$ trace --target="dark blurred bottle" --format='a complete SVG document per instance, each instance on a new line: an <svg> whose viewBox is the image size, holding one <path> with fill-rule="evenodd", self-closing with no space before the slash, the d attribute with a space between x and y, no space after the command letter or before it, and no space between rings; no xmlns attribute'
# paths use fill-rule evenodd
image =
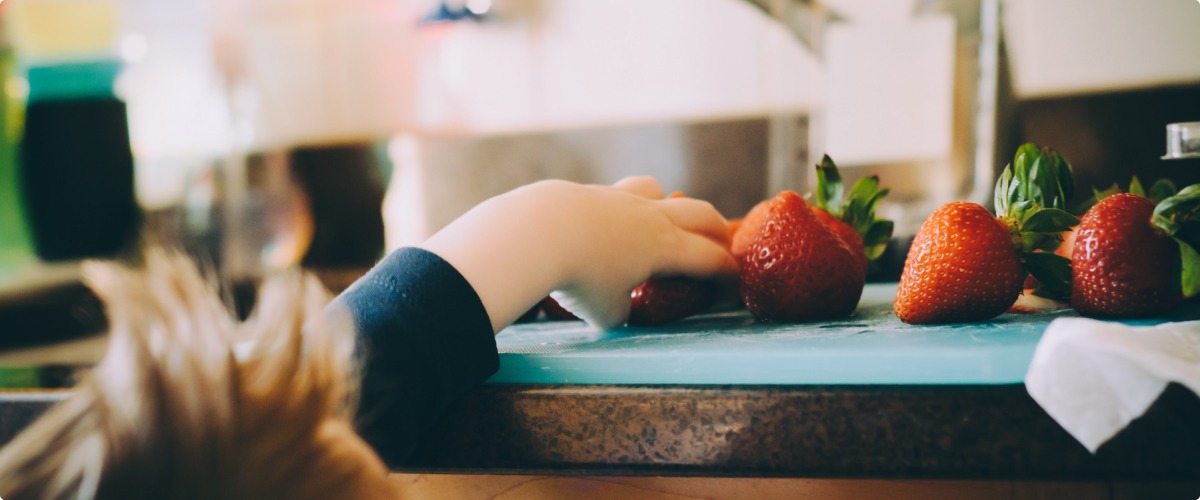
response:
<svg viewBox="0 0 1200 500"><path fill-rule="evenodd" d="M6 20L28 88L23 131L18 146L19 183L34 250L42 260L67 260L112 256L132 241L139 220L134 188L134 170L124 103L114 95L113 85L121 66L112 52L118 5L110 0L93 1L43 2L8 2Z"/></svg>
<svg viewBox="0 0 1200 500"><path fill-rule="evenodd" d="M30 90L20 148L21 181L36 254L44 260L62 260L114 255L127 244L135 233L138 209L134 191L133 157L130 149L125 104L113 95L112 86L118 67L116 62L101 61L88 63L73 63L30 67L27 73Z"/></svg>

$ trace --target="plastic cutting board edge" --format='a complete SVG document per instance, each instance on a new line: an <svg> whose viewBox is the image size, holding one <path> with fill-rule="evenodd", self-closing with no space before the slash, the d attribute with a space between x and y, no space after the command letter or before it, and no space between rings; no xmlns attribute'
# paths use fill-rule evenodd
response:
<svg viewBox="0 0 1200 500"><path fill-rule="evenodd" d="M1005 314L986 322L925 326L906 325L898 320L891 309L897 284L868 284L855 314L838 321L791 324L758 324L745 310L705 315L657 328L624 328L606 333L596 330L579 321L534 323L510 326L496 336L501 361L499 370L488 383L541 384L758 385L987 385L1023 383L1035 347L1047 325L1055 318L1078 316L1071 310L1029 315ZM1167 318L1127 322L1133 324L1157 324Z"/></svg>

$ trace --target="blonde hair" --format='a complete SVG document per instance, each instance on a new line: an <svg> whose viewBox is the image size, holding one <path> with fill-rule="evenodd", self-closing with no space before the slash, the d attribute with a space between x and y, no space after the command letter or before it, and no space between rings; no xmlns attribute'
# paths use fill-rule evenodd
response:
<svg viewBox="0 0 1200 500"><path fill-rule="evenodd" d="M144 269L139 270L108 263L88 262L84 269L85 282L105 303L110 327L110 342L103 361L78 384L73 395L54 407L0 451L0 496L7 498L368 498L395 496L394 486L386 480L386 467L354 431L350 422L355 404L354 337L349 319L324 310L331 296L313 276L294 271L271 278L261 287L257 308L246 322L238 322L188 258L160 250L147 250Z"/></svg>

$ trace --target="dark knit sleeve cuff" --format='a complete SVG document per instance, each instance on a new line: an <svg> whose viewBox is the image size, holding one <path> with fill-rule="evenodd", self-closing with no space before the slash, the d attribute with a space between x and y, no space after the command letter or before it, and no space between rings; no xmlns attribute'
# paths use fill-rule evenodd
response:
<svg viewBox="0 0 1200 500"><path fill-rule="evenodd" d="M336 299L332 307L345 307L350 311L356 323L363 381L357 425L360 433L391 467L400 466L418 443L421 436L450 404L471 388L481 383L498 369L499 359L489 317L474 289L456 269L433 253L417 248L405 248L393 252Z"/></svg>

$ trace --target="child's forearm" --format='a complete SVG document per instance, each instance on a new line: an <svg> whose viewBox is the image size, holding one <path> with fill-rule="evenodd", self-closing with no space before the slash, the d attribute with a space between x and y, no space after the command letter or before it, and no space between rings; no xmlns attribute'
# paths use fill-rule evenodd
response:
<svg viewBox="0 0 1200 500"><path fill-rule="evenodd" d="M450 402L497 370L498 358L493 335L552 291L575 313L601 329L623 325L628 314L631 290L655 273L709 275L735 272L736 266L726 247L725 220L707 203L689 199L662 199L662 188L651 178L630 178L608 188L545 180L485 201L416 248L400 249L387 257L336 299L331 307L348 309L355 320L363 366L363 388L359 430L391 466L401 463L422 433Z"/></svg>
<svg viewBox="0 0 1200 500"><path fill-rule="evenodd" d="M510 324L558 286L568 272L565 259L556 253L562 251L564 235L552 228L567 221L548 221L556 216L536 192L529 196L514 196L510 194L485 201L419 246L446 260L470 283L487 311L493 332L497 332Z"/></svg>
<svg viewBox="0 0 1200 500"><path fill-rule="evenodd" d="M628 178L612 186L582 185L559 181L544 181L526 186L484 202L420 245L450 262L473 286L487 310L494 330L500 331L553 290L562 303L591 324L604 329L622 325L628 315L630 291L653 274L679 274L701 276L736 273L736 264L727 249L726 221L708 203L688 198L664 199L660 185L649 177Z"/></svg>

